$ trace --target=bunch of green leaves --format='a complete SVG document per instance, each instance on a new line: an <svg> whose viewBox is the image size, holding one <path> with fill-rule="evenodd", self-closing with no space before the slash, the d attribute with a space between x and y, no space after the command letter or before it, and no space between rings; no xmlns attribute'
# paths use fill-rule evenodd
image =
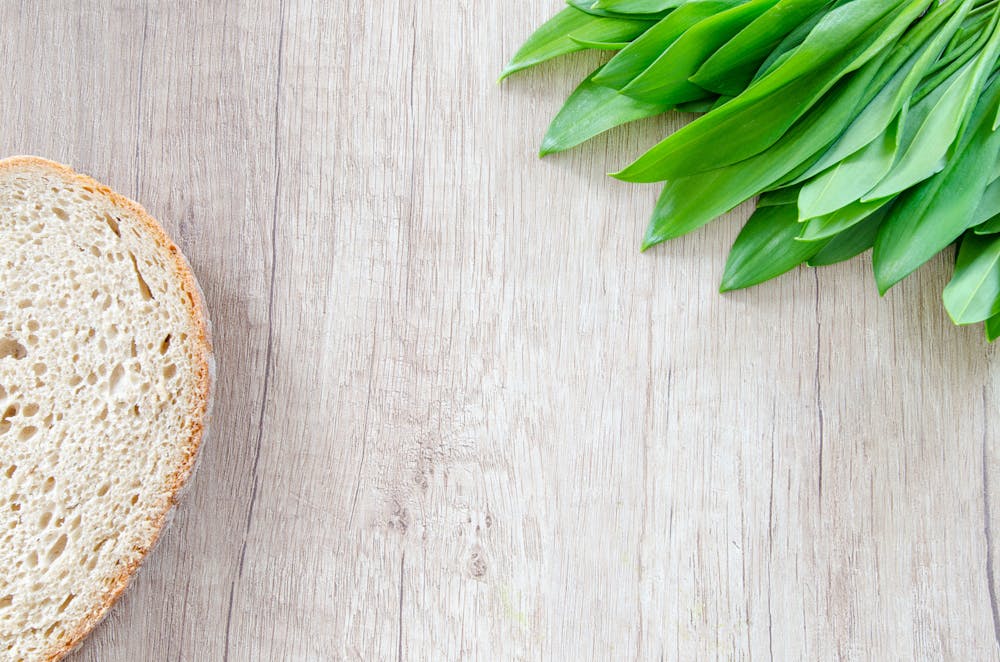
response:
<svg viewBox="0 0 1000 662"><path fill-rule="evenodd" d="M953 278L942 294L945 307L956 324L985 323L989 341L1000 336L1000 10L998 0L571 0L570 5L537 30L511 60L502 77L561 55L594 48L616 53L576 88L550 126L541 146L541 155L567 150L619 125L674 110L704 113L613 176L628 182L665 182L643 242L643 250L691 231L758 195L758 206L733 245L722 282L723 292L755 285L804 264L823 267L871 250L876 281L882 294L941 251L958 245Z"/></svg>

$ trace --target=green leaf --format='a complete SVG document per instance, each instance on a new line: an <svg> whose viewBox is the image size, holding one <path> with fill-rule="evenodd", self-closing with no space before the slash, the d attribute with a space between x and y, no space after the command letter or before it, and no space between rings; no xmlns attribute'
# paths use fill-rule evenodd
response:
<svg viewBox="0 0 1000 662"><path fill-rule="evenodd" d="M540 155L545 155L566 150L582 143L616 126L665 112L669 106L641 102L623 95L612 89L593 84L595 72L581 83L568 99L551 124L541 146Z"/></svg>
<svg viewBox="0 0 1000 662"><path fill-rule="evenodd" d="M880 0L855 0L828 15L787 62L730 102L686 126L650 150L631 165L613 176L625 181L652 182L684 177L733 164L767 150L843 76L884 49L913 20L914 15L927 1L912 4L903 11L887 15ZM862 5L870 11L847 23L860 33L856 38L848 27L831 19L838 11ZM818 54L812 37L825 28L820 43L835 53L836 57ZM813 56L814 75L791 77L796 72L810 69L802 61L803 54ZM881 13L869 8L870 3L877 5ZM849 47L842 46L844 40L850 40ZM873 13L879 20L868 20Z"/></svg>
<svg viewBox="0 0 1000 662"><path fill-rule="evenodd" d="M800 182L813 177L860 150L883 134L895 118L901 122L906 116L910 98L916 87L954 35L972 4L972 0L966 0L962 3L952 2L936 7L912 30L901 40L872 84L879 91L828 152L800 178Z"/></svg>
<svg viewBox="0 0 1000 662"><path fill-rule="evenodd" d="M629 45L630 42L607 42L586 40L571 36L570 38L576 43L586 49L595 50L603 50L616 51L621 50Z"/></svg>
<svg viewBox="0 0 1000 662"><path fill-rule="evenodd" d="M1000 314L1000 237L981 237L970 233L962 242L957 261L954 276L944 291L943 298L946 309L954 322L961 325L981 322ZM989 117L991 127L993 117Z"/></svg>
<svg viewBox="0 0 1000 662"><path fill-rule="evenodd" d="M591 5L593 9L602 10L613 13L630 15L635 14L653 14L674 9L684 4L689 0L598 0Z"/></svg>
<svg viewBox="0 0 1000 662"><path fill-rule="evenodd" d="M831 214L860 200L873 182L882 178L892 165L898 142L898 122L894 122L880 137L868 145L802 186L798 202L800 219L809 219Z"/></svg>
<svg viewBox="0 0 1000 662"><path fill-rule="evenodd" d="M609 42L631 41L646 31L653 25L652 21L596 17L568 6L534 32L514 56L500 76L500 81L516 72L523 70L559 56L587 49L575 40Z"/></svg>
<svg viewBox="0 0 1000 662"><path fill-rule="evenodd" d="M794 205L759 208L750 218L735 241L729 256L720 288L722 292L749 287L774 278L800 265L820 251L827 242L804 242L795 240L800 230L797 211Z"/></svg>
<svg viewBox="0 0 1000 662"><path fill-rule="evenodd" d="M823 151L841 132L854 115L859 105L866 103L865 92L882 62L880 58L834 88L825 100L819 104L771 149L755 157L727 167L670 181L665 187L655 209L643 242L644 249L692 231L774 185L785 176Z"/></svg>
<svg viewBox="0 0 1000 662"><path fill-rule="evenodd" d="M939 99L922 119L923 121L906 144L900 146L900 150L892 169L864 198L874 199L896 194L938 172L944 167L947 156L970 112L979 97L983 74L981 63L978 59L958 72L949 84L945 86ZM991 58L983 59L991 67L996 58L995 52ZM918 113L913 113L909 116L915 119ZM990 128L992 132L992 117Z"/></svg>
<svg viewBox="0 0 1000 662"><path fill-rule="evenodd" d="M985 326L985 332L988 342L994 342L1000 335L1000 315L995 315L986 321Z"/></svg>
<svg viewBox="0 0 1000 662"><path fill-rule="evenodd" d="M987 221L980 224L975 228L975 233L981 235L1000 234L1000 215L997 215Z"/></svg>
<svg viewBox="0 0 1000 662"><path fill-rule="evenodd" d="M992 177L994 165L1000 152L1000 132L992 132L992 124L1000 96L1000 78L995 76L973 112L973 131L969 132L945 169L901 196L880 231L873 256L875 273L880 292L884 293L960 236L969 226L970 220Z"/></svg>
<svg viewBox="0 0 1000 662"><path fill-rule="evenodd" d="M819 23L825 18L828 13L847 0L838 0L810 17L785 36L771 53L764 60L751 80L749 87L754 83L770 74L791 58Z"/></svg>
<svg viewBox="0 0 1000 662"><path fill-rule="evenodd" d="M809 265L815 267L827 266L848 260L864 252L873 247L879 229L885 217L888 208L883 208L868 216L860 222L842 231L831 238L824 248L808 261Z"/></svg>
<svg viewBox="0 0 1000 662"><path fill-rule="evenodd" d="M597 84L621 90L658 59L665 50L689 29L700 22L746 0L693 0L666 16L609 61L594 81Z"/></svg>
<svg viewBox="0 0 1000 662"><path fill-rule="evenodd" d="M567 5L594 16L614 18L628 18L658 20L664 16L670 9L659 10L654 12L630 12L612 11L594 6L592 0L567 0Z"/></svg>
<svg viewBox="0 0 1000 662"><path fill-rule="evenodd" d="M779 0L750 0L705 19L693 26L668 47L654 62L622 89L622 93L648 102L680 103L704 96L704 89L688 80L714 52L764 12L776 4Z"/></svg>
<svg viewBox="0 0 1000 662"><path fill-rule="evenodd" d="M894 199L886 198L877 201L861 202L855 202L829 214L809 219L803 226L801 238L809 241L832 237L841 233L863 221L884 208Z"/></svg>
<svg viewBox="0 0 1000 662"><path fill-rule="evenodd" d="M767 57L795 28L830 4L829 0L784 0L769 9L714 53L691 78L691 82L717 93L736 96L746 88Z"/></svg>
<svg viewBox="0 0 1000 662"><path fill-rule="evenodd" d="M976 230L978 234L990 234L989 228L1000 226L995 220L995 216L1000 215L1000 179L994 179L985 190L970 220L970 226L979 226ZM979 231L980 226L985 231ZM992 223L987 223L991 221L995 221Z"/></svg>
<svg viewBox="0 0 1000 662"><path fill-rule="evenodd" d="M796 187L782 188L765 192L761 194L757 202L757 208L771 206L796 204L799 196L800 188Z"/></svg>
<svg viewBox="0 0 1000 662"><path fill-rule="evenodd" d="M820 266L844 261L871 248L876 281L882 294L954 241L960 240L954 274L941 298L958 325L984 321L986 337L993 342L1000 332L1000 0L566 0L570 7L543 25L516 54L503 76L560 55L586 49L619 52L578 86L551 124L541 147L542 155L568 149L615 126L672 110L704 114L650 149L616 176L630 182L666 181L643 241L643 249L690 231L758 195L758 206L732 247L721 286L722 291L752 286L804 263Z"/></svg>
<svg viewBox="0 0 1000 662"><path fill-rule="evenodd" d="M707 97L686 102L677 105L675 109L679 112L692 113L703 113L711 111L715 107L718 102L718 97L712 96Z"/></svg>

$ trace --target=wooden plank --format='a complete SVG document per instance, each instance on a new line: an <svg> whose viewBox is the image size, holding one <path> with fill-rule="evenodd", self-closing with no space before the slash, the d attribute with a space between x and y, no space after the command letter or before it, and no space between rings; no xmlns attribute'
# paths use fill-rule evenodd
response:
<svg viewBox="0 0 1000 662"><path fill-rule="evenodd" d="M0 105L2 154L35 153L71 163L142 201L176 237L198 273L214 316L220 371L214 432L178 517L126 597L73 660L90 660L999 659L996 573L1000 488L997 354L974 329L952 329L938 301L948 262L943 257L880 300L864 261L792 274L746 293L716 294L726 249L750 210L642 256L636 245L657 191L601 177L684 121L672 116L617 131L567 155L537 161L533 154L550 116L597 58L579 55L494 85L507 54L561 3L385 2L342 5L304 0L245 3L45 2L0 4L2 73L12 93Z"/></svg>

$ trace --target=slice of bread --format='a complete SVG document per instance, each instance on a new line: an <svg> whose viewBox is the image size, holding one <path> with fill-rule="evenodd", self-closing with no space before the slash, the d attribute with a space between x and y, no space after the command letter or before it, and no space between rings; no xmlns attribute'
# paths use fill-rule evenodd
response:
<svg viewBox="0 0 1000 662"><path fill-rule="evenodd" d="M154 543L193 466L209 413L213 366L209 330L201 293L184 258L154 219L137 204L62 165L34 157L0 159L0 660L58 660L80 643L114 603Z"/></svg>

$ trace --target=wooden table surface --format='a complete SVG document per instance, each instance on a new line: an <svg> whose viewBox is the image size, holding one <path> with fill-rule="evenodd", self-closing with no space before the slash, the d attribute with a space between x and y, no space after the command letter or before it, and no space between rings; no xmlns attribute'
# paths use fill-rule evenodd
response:
<svg viewBox="0 0 1000 662"><path fill-rule="evenodd" d="M715 292L727 250L748 210L643 256L636 248L657 191L603 177L684 120L675 116L616 131L573 153L540 161L533 155L549 119L596 58L581 55L495 85L504 61L536 25L560 8L560 0L502 3L479 0L274 1L0 0L0 154L33 153L69 163L147 205L185 250L203 286L214 319L219 375L213 433L177 518L126 595L73 661L433 660L999 660L1000 358L975 329L953 329L938 300L949 273L943 257L879 300L865 260L819 271L802 270L751 291L722 296Z"/></svg>

